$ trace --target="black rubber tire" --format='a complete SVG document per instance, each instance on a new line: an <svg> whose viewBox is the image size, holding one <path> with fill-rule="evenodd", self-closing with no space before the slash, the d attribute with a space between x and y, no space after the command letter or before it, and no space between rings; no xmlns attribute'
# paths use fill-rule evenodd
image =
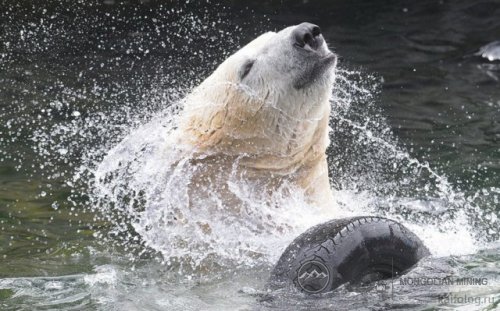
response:
<svg viewBox="0 0 500 311"><path fill-rule="evenodd" d="M272 272L268 285L272 289L293 285L302 291L312 294L322 293L330 291L345 283L362 284L393 277L403 273L412 267L422 258L429 255L429 252L418 237L398 222L382 217L354 217L334 220L312 227L293 241L284 252Z"/></svg>

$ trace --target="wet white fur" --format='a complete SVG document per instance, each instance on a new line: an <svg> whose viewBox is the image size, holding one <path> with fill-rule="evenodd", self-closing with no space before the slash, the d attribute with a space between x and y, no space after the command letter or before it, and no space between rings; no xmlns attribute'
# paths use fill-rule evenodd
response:
<svg viewBox="0 0 500 311"><path fill-rule="evenodd" d="M334 66L306 87L299 89L294 88L294 81L310 64L301 56L293 45L293 26L276 33L270 32L263 34L226 59L223 63L184 100L184 106L174 144L184 146L198 163L205 161L209 168L197 178L211 182L206 176L226 170L238 171L252 181L262 180L267 186L267 191L273 191L272 187L278 187L284 182L290 183L304 190L311 203L323 206L330 204L332 197L329 183L325 151L329 143L328 137L330 105L329 101L334 81ZM245 64L251 60L255 61L248 75L241 81L240 76ZM325 53L329 50L324 43L320 50Z"/></svg>

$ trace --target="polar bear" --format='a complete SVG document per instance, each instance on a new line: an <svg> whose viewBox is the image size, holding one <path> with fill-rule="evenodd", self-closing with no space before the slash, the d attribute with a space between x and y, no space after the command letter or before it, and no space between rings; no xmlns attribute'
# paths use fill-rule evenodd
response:
<svg viewBox="0 0 500 311"><path fill-rule="evenodd" d="M320 207L328 207L332 202L332 194L329 182L326 154L326 149L329 144L328 134L329 130L330 99L334 81L337 56L328 49L319 27L310 23L303 23L275 32L267 32L252 41L228 58L207 78L185 98L176 133L175 144L190 152L190 164L197 167L191 179L190 200L203 204L208 197L207 192L217 193L224 202L237 208L241 203L226 182L233 175L257 185L260 192L270 194L285 183L303 191L308 202Z"/></svg>

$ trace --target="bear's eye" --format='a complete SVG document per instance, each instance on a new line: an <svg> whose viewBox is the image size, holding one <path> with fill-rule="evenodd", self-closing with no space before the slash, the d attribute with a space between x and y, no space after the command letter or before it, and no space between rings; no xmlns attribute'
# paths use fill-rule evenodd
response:
<svg viewBox="0 0 500 311"><path fill-rule="evenodd" d="M242 80L247 76L251 69L254 64L255 60L249 60L245 62L245 63L242 67L240 73L240 79Z"/></svg>

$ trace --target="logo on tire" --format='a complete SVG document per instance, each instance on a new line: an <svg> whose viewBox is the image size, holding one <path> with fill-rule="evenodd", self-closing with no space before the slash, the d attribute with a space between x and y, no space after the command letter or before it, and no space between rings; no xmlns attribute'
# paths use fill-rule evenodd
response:
<svg viewBox="0 0 500 311"><path fill-rule="evenodd" d="M301 288L306 292L311 293L317 293L322 292L326 288L329 283L330 279L330 275L329 271L326 266L322 263L318 261L308 261L301 266L298 272L298 283Z"/></svg>

